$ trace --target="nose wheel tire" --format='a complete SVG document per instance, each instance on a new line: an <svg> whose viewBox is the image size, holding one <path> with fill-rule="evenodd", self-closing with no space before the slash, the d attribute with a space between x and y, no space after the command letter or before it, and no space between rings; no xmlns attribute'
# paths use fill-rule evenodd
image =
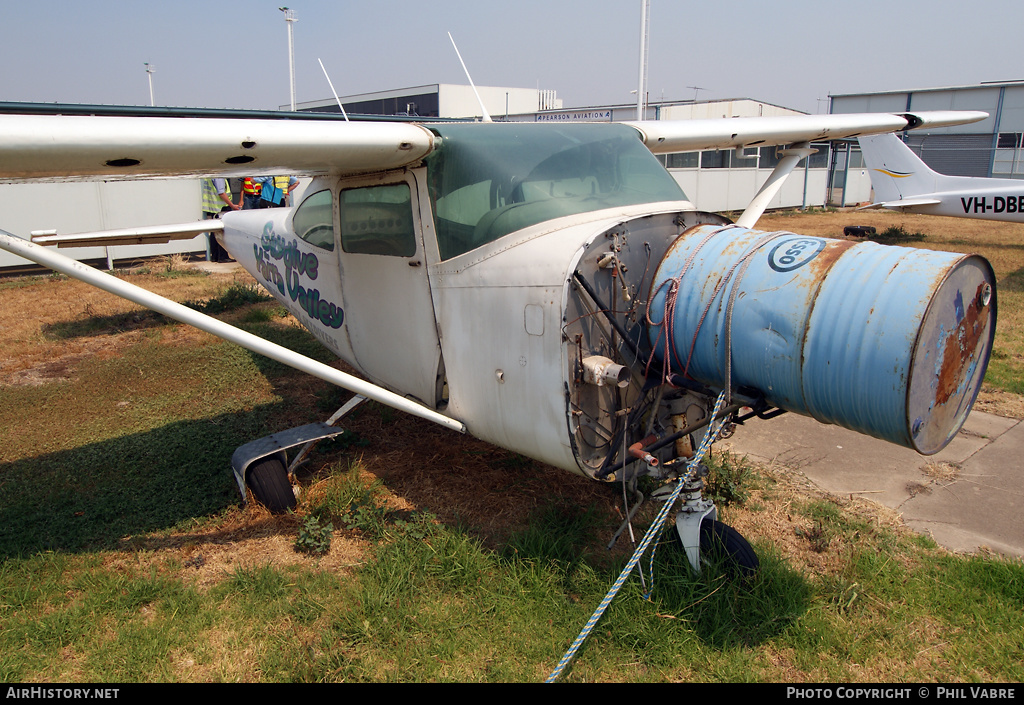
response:
<svg viewBox="0 0 1024 705"><path fill-rule="evenodd" d="M287 475L287 471L283 463L275 458L266 458L252 465L247 472L246 482L255 498L273 514L282 514L294 509L297 502Z"/></svg>
<svg viewBox="0 0 1024 705"><path fill-rule="evenodd" d="M744 537L731 526L707 517L700 524L700 544L702 556L713 563L725 566L726 570L738 574L743 577L749 577L755 574L759 567L759 560L753 549Z"/></svg>

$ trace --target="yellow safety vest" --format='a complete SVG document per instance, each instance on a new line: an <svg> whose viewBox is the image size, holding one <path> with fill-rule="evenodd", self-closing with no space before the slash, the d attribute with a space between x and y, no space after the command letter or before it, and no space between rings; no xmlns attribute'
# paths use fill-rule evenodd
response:
<svg viewBox="0 0 1024 705"><path fill-rule="evenodd" d="M204 179L202 182L202 211L208 213L220 213L227 204L220 198L212 179ZM230 201L231 197L230 184L225 179L225 193Z"/></svg>

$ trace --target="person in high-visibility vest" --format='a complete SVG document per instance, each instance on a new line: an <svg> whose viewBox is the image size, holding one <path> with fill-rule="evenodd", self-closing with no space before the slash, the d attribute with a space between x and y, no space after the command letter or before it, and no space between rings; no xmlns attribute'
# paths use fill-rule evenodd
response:
<svg viewBox="0 0 1024 705"><path fill-rule="evenodd" d="M261 184L256 182L252 177L245 177L242 183L243 209L254 209L259 207L261 188Z"/></svg>
<svg viewBox="0 0 1024 705"><path fill-rule="evenodd" d="M204 219L212 219L218 217L223 210L240 210L241 204L232 203L230 186L226 179L218 178L214 179L203 179L201 191L202 197L202 210ZM220 244L213 233L207 233L208 242L207 253L207 260L215 262L227 262L232 261L228 253Z"/></svg>
<svg viewBox="0 0 1024 705"><path fill-rule="evenodd" d="M300 184L296 177L275 177L254 177L253 181L261 184L260 203L259 208L281 207L287 205L287 196Z"/></svg>

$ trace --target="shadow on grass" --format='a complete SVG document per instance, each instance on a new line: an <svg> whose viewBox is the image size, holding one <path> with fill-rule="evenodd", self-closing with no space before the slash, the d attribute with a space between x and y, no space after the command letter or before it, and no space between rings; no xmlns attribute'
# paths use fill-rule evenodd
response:
<svg viewBox="0 0 1024 705"><path fill-rule="evenodd" d="M101 335L114 335L129 331L150 328L177 322L155 311L146 309L115 314L87 316L76 320L42 325L42 333L46 339L56 341ZM233 283L218 296L202 300L191 300L183 302L185 306L199 312L211 315L227 313L254 304L267 302L274 300L262 287L255 285Z"/></svg>
<svg viewBox="0 0 1024 705"><path fill-rule="evenodd" d="M1024 291L1024 267L1007 275L997 283L1000 291L1012 291L1017 292Z"/></svg>
<svg viewBox="0 0 1024 705"><path fill-rule="evenodd" d="M63 321L42 325L42 334L48 341L63 341L100 335L114 335L130 331L159 327L174 322L156 311L142 310L102 316L92 316L69 321Z"/></svg>
<svg viewBox="0 0 1024 705"><path fill-rule="evenodd" d="M625 643L650 641L650 648L658 648L659 636L682 627L715 649L755 646L776 637L808 611L814 590L804 577L775 555L761 555L761 567L755 575L741 579L735 575L735 568L727 559L705 562L699 575L692 570L670 521L654 551L654 573L650 574L650 550L639 560L645 582L641 583L635 567L622 591L615 599L620 603L608 612L608 631ZM576 574L586 562L598 587L611 588L627 560L608 561L606 555L595 555L592 538L598 517L591 511L552 506L541 509L528 529L513 536L504 554L507 561L541 561L562 575L556 582L568 595L581 593ZM599 596L593 594L593 609L597 609ZM650 589L648 599L641 595Z"/></svg>
<svg viewBox="0 0 1024 705"><path fill-rule="evenodd" d="M247 412L228 413L198 421L172 423L155 430L0 465L0 558L23 556L42 551L74 552L112 548L125 536L171 528L184 521L215 513L240 502L239 492L230 467L230 456L237 446L271 432L268 424L282 404L267 404Z"/></svg>

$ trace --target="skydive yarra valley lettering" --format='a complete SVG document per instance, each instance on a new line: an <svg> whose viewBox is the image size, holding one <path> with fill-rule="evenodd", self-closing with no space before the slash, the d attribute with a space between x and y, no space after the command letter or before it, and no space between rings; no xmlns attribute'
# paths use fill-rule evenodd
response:
<svg viewBox="0 0 1024 705"><path fill-rule="evenodd" d="M276 287L279 292L298 304L311 318L335 329L340 328L344 320L344 312L341 306L322 298L318 289L301 285L303 275L310 280L317 280L319 263L316 254L309 252L302 252L298 247L298 241L294 239L288 244L283 237L274 233L272 223L268 223L265 228L259 245L253 244L257 270L265 281ZM283 264L284 274L278 267Z"/></svg>

